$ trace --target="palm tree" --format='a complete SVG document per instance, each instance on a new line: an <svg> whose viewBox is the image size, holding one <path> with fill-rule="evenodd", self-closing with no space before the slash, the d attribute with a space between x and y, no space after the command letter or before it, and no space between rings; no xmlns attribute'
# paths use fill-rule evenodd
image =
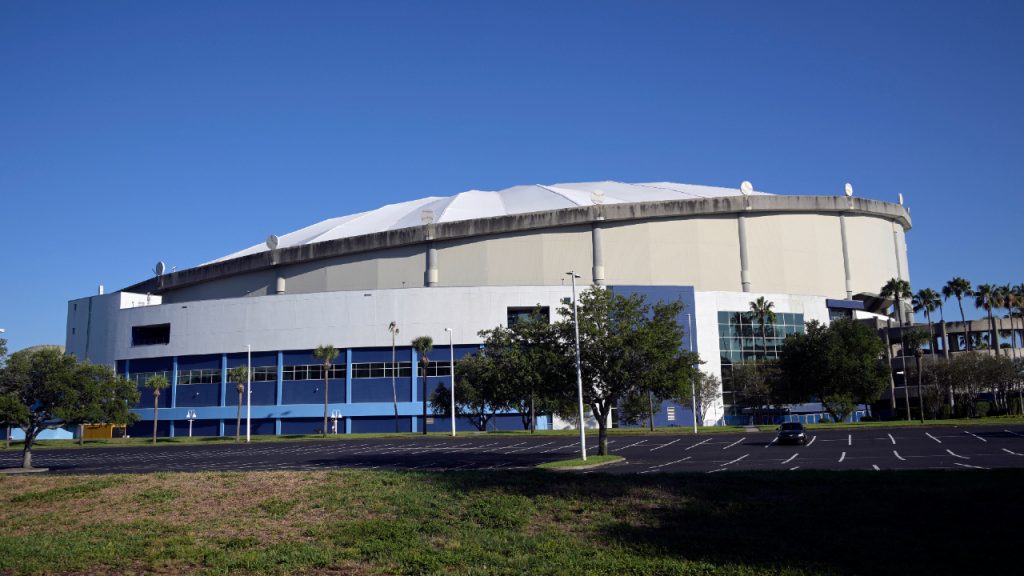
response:
<svg viewBox="0 0 1024 576"><path fill-rule="evenodd" d="M149 377L144 383L144 386L152 390L154 402L153 438L152 443L156 444L157 438L158 416L160 391L171 386L167 379L162 375L157 375Z"/></svg>
<svg viewBox="0 0 1024 576"><path fill-rule="evenodd" d="M228 381L236 383L237 398L236 431L235 440L237 443L240 439L240 423L243 399L243 395L245 391L245 383L248 382L248 367L243 365L230 369L228 375Z"/></svg>
<svg viewBox="0 0 1024 576"><path fill-rule="evenodd" d="M909 282L905 280L897 278L891 278L880 290L881 297L894 300L894 307L899 324L901 345L901 362L904 380L905 405L907 413L906 419L911 420L909 401L909 395L906 378L907 377L906 362L906 340L904 334L903 305L903 300L911 295L911 288Z"/></svg>
<svg viewBox="0 0 1024 576"><path fill-rule="evenodd" d="M431 336L420 336L411 341L411 347L419 354L422 380L423 418L423 434L427 434L427 369L429 365L429 361L428 354L432 351L433 343Z"/></svg>
<svg viewBox="0 0 1024 576"><path fill-rule="evenodd" d="M770 323L774 325L776 321L776 315L773 310L774 303L767 300L762 296L757 299L750 302L750 311L753 317L757 319L761 326L762 342L764 350L764 357L767 358L768 354L766 323Z"/></svg>
<svg viewBox="0 0 1024 576"><path fill-rule="evenodd" d="M1007 309L1007 316L1010 326L1009 334L1010 342L1010 349L1009 356L1015 356L1016 340L1014 333L1014 319L1013 314L1014 310L1017 306L1017 296L1013 286L1007 284L997 288L997 304L1001 307Z"/></svg>
<svg viewBox="0 0 1024 576"><path fill-rule="evenodd" d="M396 321L392 321L387 328L392 338L392 362L391 369L393 397L395 432L399 433L399 419L397 403L396 376L397 367L396 360L396 348L395 344L396 338L400 331Z"/></svg>
<svg viewBox="0 0 1024 576"><path fill-rule="evenodd" d="M314 352L314 356L323 362L324 390L324 413L322 434L325 438L328 424L329 374L332 362L339 354L338 350L330 345L320 345Z"/></svg>
<svg viewBox="0 0 1024 576"><path fill-rule="evenodd" d="M1021 336L1021 340L1022 348L1024 348L1024 284L1020 284L1013 287L1013 292L1015 296L1015 299L1018 315L1021 319L1021 325L1022 329ZM1011 320L1011 329L1013 324Z"/></svg>
<svg viewBox="0 0 1024 576"><path fill-rule="evenodd" d="M931 313L941 306L941 298L937 292L930 288L926 288L918 291L912 298L912 304L915 312L924 311L929 327L929 345L930 351L934 357L935 336L933 323L931 317Z"/></svg>
<svg viewBox="0 0 1024 576"><path fill-rule="evenodd" d="M973 295L973 291L971 282L961 277L955 277L944 285L941 291L944 299L955 297L957 300L962 320L966 330L965 337L965 343L967 351L971 351L971 332L970 325L966 322L962 302L963 298Z"/></svg>
<svg viewBox="0 0 1024 576"><path fill-rule="evenodd" d="M996 286L989 284L983 284L978 286L974 293L975 299L975 307L986 310L990 326L990 344L993 348L997 356L1000 354L998 337L996 331L992 309L998 306L998 294Z"/></svg>

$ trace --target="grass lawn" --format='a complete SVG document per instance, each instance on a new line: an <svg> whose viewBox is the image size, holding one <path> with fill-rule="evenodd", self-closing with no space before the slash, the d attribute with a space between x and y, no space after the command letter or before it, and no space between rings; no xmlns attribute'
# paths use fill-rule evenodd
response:
<svg viewBox="0 0 1024 576"><path fill-rule="evenodd" d="M629 476L600 474L555 476L545 471L440 473L341 470L325 472L173 473L132 476L0 476L0 574L64 573L253 574L614 574L758 575L763 574L988 574L1014 564L1019 535L1015 528L1024 510L1018 494L1024 471L906 472L799 472Z"/></svg>
<svg viewBox="0 0 1024 576"><path fill-rule="evenodd" d="M873 421L869 422L847 423L805 424L808 429L850 429L873 428L913 427L946 426L997 426L1020 425L1024 424L1024 416L994 416L983 418L968 418L937 420L926 420L922 423L919 419L909 420ZM759 431L774 431L778 425L758 425Z"/></svg>
<svg viewBox="0 0 1024 576"><path fill-rule="evenodd" d="M589 457L585 461L580 458L548 462L537 465L537 468L546 469L566 469L593 466L625 460L623 457L614 455L594 455Z"/></svg>

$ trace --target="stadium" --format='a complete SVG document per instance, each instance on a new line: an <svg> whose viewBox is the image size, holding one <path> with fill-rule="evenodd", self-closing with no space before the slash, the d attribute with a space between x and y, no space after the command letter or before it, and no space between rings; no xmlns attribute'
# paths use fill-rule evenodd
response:
<svg viewBox="0 0 1024 576"><path fill-rule="evenodd" d="M705 362L701 369L724 377L723 394L702 420L705 425L726 421L733 399L728 376L731 363L776 353L785 335L803 330L804 321L871 316L892 304L877 297L878 288L891 278L909 279L905 235L912 225L905 206L852 196L793 196L769 194L745 186L735 189L670 183L596 182L517 186L498 191L471 190L448 197L429 197L330 219L267 240L197 267L155 275L122 290L69 301L65 349L79 358L110 365L140 385L153 374L165 374L172 386L159 397L159 435L234 435L237 398L228 370L252 362L252 434L319 433L323 419L323 372L312 350L329 343L341 351L329 375L331 430L340 433L386 432L395 430L394 398L402 431L446 430L446 422L422 419L422 393L412 339L426 334L435 340L428 373L430 388L449 381L449 353L457 359L480 349L478 331L509 323L538 306L551 316L572 290L567 272L576 272L579 288L592 284L644 295L650 300L682 299L686 306L680 321L691 328L688 343ZM749 303L761 295L774 303L777 320L766 341L750 335ZM659 426L689 426L695 417L689 407L667 402L655 419ZM152 431L153 396L145 389L136 410L142 420L128 433L141 436ZM494 420L501 429L522 428L518 415L508 414ZM393 363L391 322L398 326ZM539 427L558 426L549 415Z"/></svg>

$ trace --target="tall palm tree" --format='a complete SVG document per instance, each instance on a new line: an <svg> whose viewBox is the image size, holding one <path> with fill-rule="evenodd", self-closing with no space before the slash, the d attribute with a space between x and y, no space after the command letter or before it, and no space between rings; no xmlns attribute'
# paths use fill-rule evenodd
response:
<svg viewBox="0 0 1024 576"><path fill-rule="evenodd" d="M150 376L144 383L144 386L152 390L154 405L153 436L152 443L156 444L157 438L159 399L162 389L168 388L170 384L165 376L161 375Z"/></svg>
<svg viewBox="0 0 1024 576"><path fill-rule="evenodd" d="M1021 320L1021 347L1024 348L1024 284L1020 284L1013 287L1013 291L1015 298L1017 313ZM1011 329L1012 327L1012 320L1011 322Z"/></svg>
<svg viewBox="0 0 1024 576"><path fill-rule="evenodd" d="M774 325L776 321L776 313L773 311L774 303L766 300L762 295L755 300L750 302L750 311L753 317L757 319L761 328L762 341L764 352L764 357L767 358L768 354L766 323L770 323Z"/></svg>
<svg viewBox="0 0 1024 576"><path fill-rule="evenodd" d="M894 309L896 313L899 324L901 345L901 364L904 377L904 383L905 405L907 414L905 418L909 421L911 419L909 402L909 395L906 378L907 374L906 365L906 340L904 336L903 301L912 294L910 285L908 281L898 278L892 278L880 289L880 297L894 300Z"/></svg>
<svg viewBox="0 0 1024 576"><path fill-rule="evenodd" d="M926 288L918 291L912 298L912 304L915 312L923 311L929 326L929 347L934 358L936 339L932 320L931 313L941 306L941 299L939 294L934 289Z"/></svg>
<svg viewBox="0 0 1024 576"><path fill-rule="evenodd" d="M323 362L324 392L324 413L322 434L325 438L328 424L329 373L333 360L337 357L339 353L337 349L330 345L322 345L317 347L314 352L314 356Z"/></svg>
<svg viewBox="0 0 1024 576"><path fill-rule="evenodd" d="M954 296L958 303L961 316L966 331L965 336L965 343L967 351L971 351L971 331L970 326L966 321L962 303L963 297L968 297L973 295L973 291L971 282L961 277L955 277L947 282L941 290L944 300Z"/></svg>
<svg viewBox="0 0 1024 576"><path fill-rule="evenodd" d="M396 358L396 338L400 332L399 328L396 321L392 321L387 328L392 338L392 362L391 369L393 397L395 433L399 433L399 417L397 403L396 374L397 369Z"/></svg>
<svg viewBox="0 0 1024 576"><path fill-rule="evenodd" d="M983 309L986 311L989 320L990 328L990 345L994 349L997 356L1000 354L998 337L995 326L994 318L992 310L998 306L997 302L998 298L997 287L990 284L980 284L974 292L976 308Z"/></svg>
<svg viewBox="0 0 1024 576"><path fill-rule="evenodd" d="M429 364L428 354L433 350L433 342L431 336L421 336L412 340L411 344L412 348L416 351L420 359L420 364L422 379L423 420L423 434L427 434L427 371Z"/></svg>
<svg viewBox="0 0 1024 576"><path fill-rule="evenodd" d="M240 439L240 422L243 399L243 395L245 391L245 384L248 380L248 366L242 365L229 370L228 377L228 381L236 383L237 399L236 426L236 431L235 440L237 443Z"/></svg>

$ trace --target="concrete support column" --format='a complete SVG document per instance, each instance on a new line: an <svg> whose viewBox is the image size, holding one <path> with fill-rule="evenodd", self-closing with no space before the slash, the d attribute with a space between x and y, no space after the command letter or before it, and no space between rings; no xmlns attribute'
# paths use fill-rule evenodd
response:
<svg viewBox="0 0 1024 576"><path fill-rule="evenodd" d="M352 404L352 349L349 348L345 350L346 356L345 387L346 385L345 402L347 404Z"/></svg>
<svg viewBox="0 0 1024 576"><path fill-rule="evenodd" d="M286 293L286 279L281 276L277 276L275 286L275 293L279 295Z"/></svg>
<svg viewBox="0 0 1024 576"><path fill-rule="evenodd" d="M228 375L227 360L227 355L222 353L221 364L221 373L222 371L221 382L220 406L226 406L227 382Z"/></svg>
<svg viewBox="0 0 1024 576"><path fill-rule="evenodd" d="M844 266L846 299L851 300L853 296L849 254L848 245L848 240L845 214L840 214L840 224L843 260Z"/></svg>
<svg viewBox="0 0 1024 576"><path fill-rule="evenodd" d="M438 283L437 251L432 242L428 244L427 253L427 263L425 275L425 285L428 287L435 287Z"/></svg>
<svg viewBox="0 0 1024 576"><path fill-rule="evenodd" d="M170 391L171 395L170 408L176 408L176 398L178 375L178 359L175 355L172 359L171 390Z"/></svg>
<svg viewBox="0 0 1024 576"><path fill-rule="evenodd" d="M283 351L277 351L276 370L276 405L281 406L283 403Z"/></svg>
<svg viewBox="0 0 1024 576"><path fill-rule="evenodd" d="M751 292L751 284L749 276L746 225L746 216L740 215L738 218L738 226L741 274L741 286L743 292Z"/></svg>
<svg viewBox="0 0 1024 576"><path fill-rule="evenodd" d="M605 286L605 272L603 254L603 237L601 225L602 217L592 225L592 242L593 262L592 275L594 284L600 286Z"/></svg>

